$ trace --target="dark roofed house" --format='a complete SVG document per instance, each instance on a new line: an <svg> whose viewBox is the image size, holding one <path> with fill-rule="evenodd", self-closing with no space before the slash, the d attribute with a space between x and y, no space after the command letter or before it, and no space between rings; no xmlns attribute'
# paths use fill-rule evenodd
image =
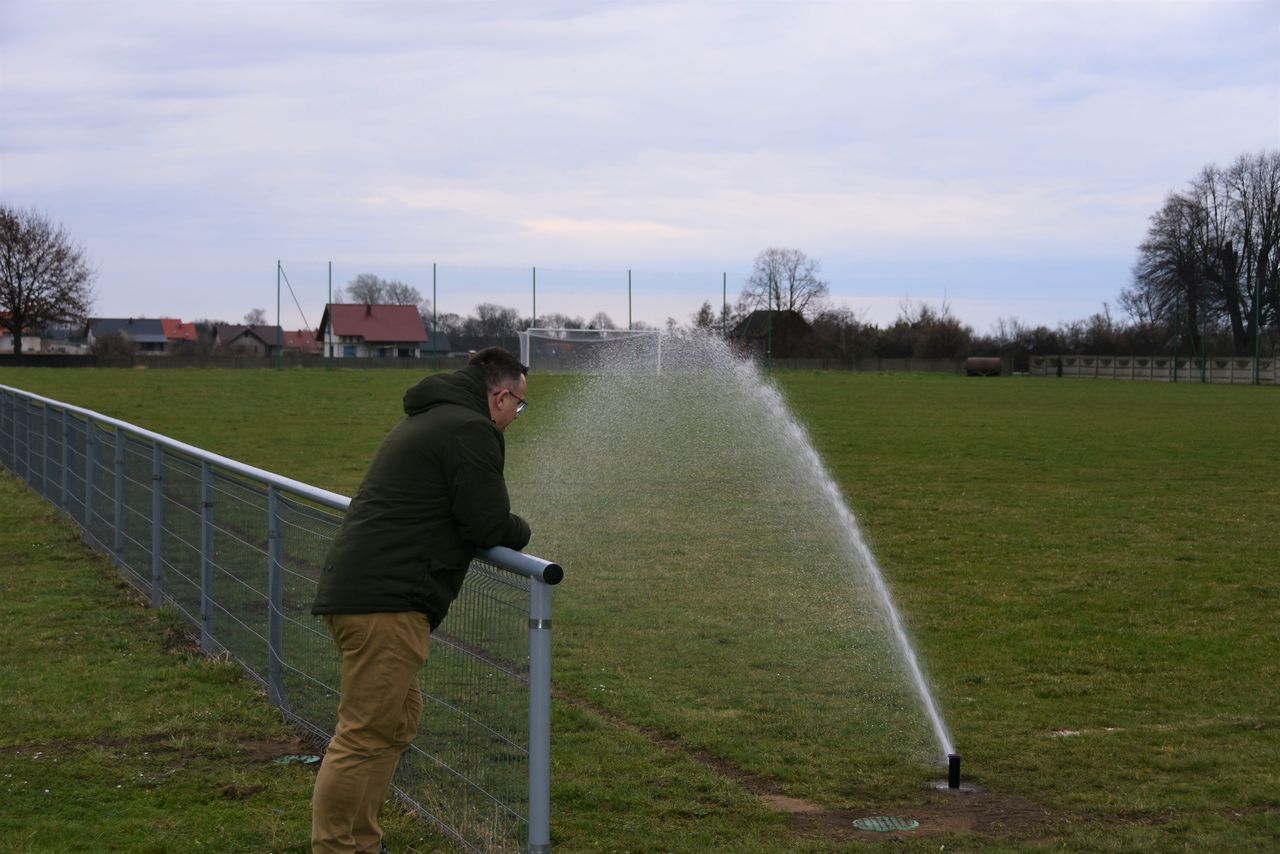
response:
<svg viewBox="0 0 1280 854"><path fill-rule="evenodd" d="M114 333L120 333L136 344L140 354L158 355L167 352L167 338L162 320L153 318L90 318L87 339L90 346L98 339Z"/></svg>
<svg viewBox="0 0 1280 854"><path fill-rule="evenodd" d="M813 331L810 325L799 312L792 310L779 310L771 312L764 310L753 311L730 331L729 337L738 351L754 353L762 357L767 355L771 343L773 358L788 358L801 355Z"/></svg>
<svg viewBox="0 0 1280 854"><path fill-rule="evenodd" d="M420 356L428 339L421 317L416 306L356 304L328 304L325 309L317 336L317 340L333 346L332 356L342 358L365 357L390 357L415 358Z"/></svg>
<svg viewBox="0 0 1280 854"><path fill-rule="evenodd" d="M250 355L267 356L274 355L283 339L283 333L278 326L222 324L215 327L214 333L215 345L221 352L231 355Z"/></svg>
<svg viewBox="0 0 1280 854"><path fill-rule="evenodd" d="M449 336L438 328L433 335L429 319L424 324L426 338L420 349L423 355L432 354L446 354L450 352L451 348Z"/></svg>

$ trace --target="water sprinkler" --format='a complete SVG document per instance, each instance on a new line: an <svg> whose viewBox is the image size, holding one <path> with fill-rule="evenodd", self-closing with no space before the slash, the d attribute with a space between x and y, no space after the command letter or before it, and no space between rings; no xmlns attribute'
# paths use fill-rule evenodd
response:
<svg viewBox="0 0 1280 854"><path fill-rule="evenodd" d="M960 790L960 768L961 758L958 754L952 753L948 755L948 788L952 790Z"/></svg>

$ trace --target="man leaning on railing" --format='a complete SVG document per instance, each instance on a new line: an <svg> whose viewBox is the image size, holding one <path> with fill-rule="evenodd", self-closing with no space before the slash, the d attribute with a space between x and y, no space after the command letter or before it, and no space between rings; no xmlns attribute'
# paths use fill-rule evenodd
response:
<svg viewBox="0 0 1280 854"><path fill-rule="evenodd" d="M417 676L427 658L430 638L458 594L475 550L497 546L523 550L530 538L529 524L512 512L503 474L505 453L503 432L526 407L527 367L500 347L476 353L462 371L426 377L404 395L405 418L384 439L347 513L325 561L312 613L322 615L341 657L341 689L338 722L317 777L313 797L312 852L384 852L378 814L389 793L396 765L415 737L423 706Z"/></svg>

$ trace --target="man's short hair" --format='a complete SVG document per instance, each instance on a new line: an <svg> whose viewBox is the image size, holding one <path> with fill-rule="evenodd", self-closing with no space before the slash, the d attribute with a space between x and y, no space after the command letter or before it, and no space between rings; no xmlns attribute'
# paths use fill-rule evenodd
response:
<svg viewBox="0 0 1280 854"><path fill-rule="evenodd" d="M469 365L479 367L482 372L485 383L489 391L495 391L501 388L517 385L521 376L526 375L529 369L514 356L501 347L488 347L474 354L469 360Z"/></svg>

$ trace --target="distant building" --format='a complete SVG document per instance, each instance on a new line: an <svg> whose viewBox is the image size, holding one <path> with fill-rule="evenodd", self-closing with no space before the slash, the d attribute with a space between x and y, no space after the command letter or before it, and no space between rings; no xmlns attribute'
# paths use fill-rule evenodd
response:
<svg viewBox="0 0 1280 854"><path fill-rule="evenodd" d="M43 332L43 352L61 354L81 355L88 353L87 328L83 325L72 326L62 325L51 325ZM24 350L27 343L24 338Z"/></svg>
<svg viewBox="0 0 1280 854"><path fill-rule="evenodd" d="M29 328L24 328L20 337L23 351L24 353L41 352L42 348L42 337ZM14 335L6 328L0 331L0 353L13 353L15 349L14 344ZM0 313L0 317L7 319L11 316L8 312Z"/></svg>
<svg viewBox="0 0 1280 854"><path fill-rule="evenodd" d="M729 338L735 348L741 352L749 352L762 357L768 356L771 345L773 358L789 358L803 355L814 330L799 312L792 310L779 310L775 311L757 310L752 312L730 331Z"/></svg>
<svg viewBox="0 0 1280 854"><path fill-rule="evenodd" d="M171 318L161 318L167 342L172 350L175 345L193 346L198 339L198 333L194 323L184 323L180 320Z"/></svg>
<svg viewBox="0 0 1280 854"><path fill-rule="evenodd" d="M89 318L87 341L90 348L96 340L117 332L122 334L137 346L139 354L160 355L166 353L168 340L162 320L151 318Z"/></svg>
<svg viewBox="0 0 1280 854"><path fill-rule="evenodd" d="M328 304L325 309L316 337L324 354L327 347L332 346L332 356L340 358L383 357L416 358L422 356L429 339L416 306L356 304Z"/></svg>
<svg viewBox="0 0 1280 854"><path fill-rule="evenodd" d="M278 326L221 324L214 328L215 347L222 353L228 355L270 356L276 353L284 339L282 330Z"/></svg>
<svg viewBox="0 0 1280 854"><path fill-rule="evenodd" d="M318 355L322 353L322 346L315 333L310 330L285 330L283 334L284 340L284 352L305 355Z"/></svg>

